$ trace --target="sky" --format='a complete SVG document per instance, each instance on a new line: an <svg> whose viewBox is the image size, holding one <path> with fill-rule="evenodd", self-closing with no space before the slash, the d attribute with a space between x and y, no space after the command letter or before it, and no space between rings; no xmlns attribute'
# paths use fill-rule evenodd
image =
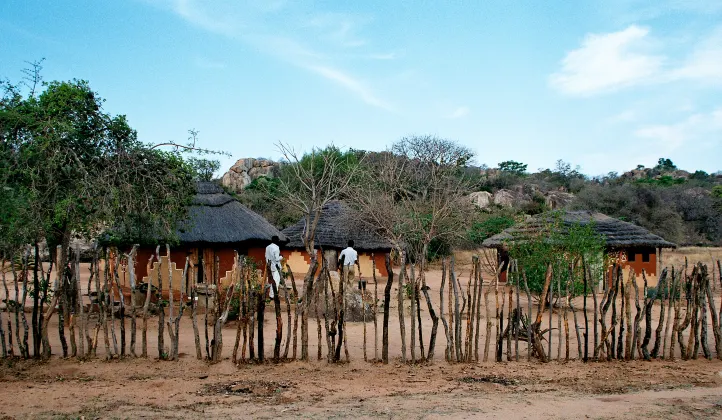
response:
<svg viewBox="0 0 722 420"><path fill-rule="evenodd" d="M344 148L383 150L404 136L431 134L457 141L476 152L476 163L493 167L506 159L527 163L530 170L553 167L560 158L592 176L656 164L659 157L671 158L682 169L714 172L722 169L722 0L447 1L181 0L53 0L3 0L0 4L0 78L20 82L27 61L44 60L42 74L45 80L85 79L104 100L106 112L125 115L144 143L187 142L188 129L196 129L200 146L229 152L233 157L221 157L223 171L237 159L248 157L280 158L279 141L300 152L332 144Z"/></svg>

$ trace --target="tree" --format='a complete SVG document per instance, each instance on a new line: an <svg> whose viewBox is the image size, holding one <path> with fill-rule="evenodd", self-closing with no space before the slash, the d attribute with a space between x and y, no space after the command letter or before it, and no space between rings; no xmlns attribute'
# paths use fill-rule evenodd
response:
<svg viewBox="0 0 722 420"><path fill-rule="evenodd" d="M677 169L677 166L668 158L659 158L657 166L654 168L660 171L672 171Z"/></svg>
<svg viewBox="0 0 722 420"><path fill-rule="evenodd" d="M192 169L195 175L195 178L200 181L211 181L215 173L220 167L220 162L217 160L213 160L201 158L191 157L188 159L188 163Z"/></svg>
<svg viewBox="0 0 722 420"><path fill-rule="evenodd" d="M508 173L519 176L523 176L526 172L528 165L512 160L501 162L497 165L500 171Z"/></svg>
<svg viewBox="0 0 722 420"><path fill-rule="evenodd" d="M452 141L432 136L405 137L393 144L389 150L376 156L375 160L364 166L359 180L351 191L352 199L358 209L361 222L390 240L400 254L403 267L405 260L416 261L422 285L414 284L415 279L410 279L414 295L412 306L418 293L416 285L427 295L424 271L431 244L445 242L451 244L464 238L467 220L474 212L469 201L463 198L468 191L468 182L464 174L466 165L472 161L474 155L471 150ZM388 301L390 297L386 295L384 313L383 360L387 363L388 331ZM428 355L432 355L437 323L434 319ZM405 343L403 314L400 310L400 320L402 332L402 352L405 359ZM398 283L403 284L404 273L402 268ZM430 315L435 318L433 308L429 306Z"/></svg>
<svg viewBox="0 0 722 420"><path fill-rule="evenodd" d="M309 268L304 278L301 312L301 360L308 360L308 317L313 289L313 277L318 267L318 260L316 252L316 229L323 207L331 201L341 198L348 190L359 168L358 155L352 152L344 153L334 145L323 149L312 149L310 153L300 156L289 146L283 143L278 143L278 149L286 161L277 185L277 204L291 206L301 213L305 224L302 240L306 251L310 258Z"/></svg>
<svg viewBox="0 0 722 420"><path fill-rule="evenodd" d="M91 238L111 224L130 237L172 238L175 234L176 223L185 216L186 206L194 193L193 172L177 151L166 152L139 142L136 133L128 124L125 116L113 116L103 111L103 100L90 87L86 80L44 83L45 90L37 95L34 86L26 97L20 87L5 82L3 98L0 102L0 165L3 169L3 195L9 205L2 213L3 223L0 249L7 255L17 252L19 245L46 240L54 257L55 245L61 245L60 266L64 268L68 260L67 251L71 233ZM44 319L52 315L56 305L50 305ZM47 345L42 351L45 358L51 354ZM47 344L47 330L43 329L43 342ZM61 295L61 306L63 290L57 290L54 295ZM47 288L42 294L45 300L49 294Z"/></svg>

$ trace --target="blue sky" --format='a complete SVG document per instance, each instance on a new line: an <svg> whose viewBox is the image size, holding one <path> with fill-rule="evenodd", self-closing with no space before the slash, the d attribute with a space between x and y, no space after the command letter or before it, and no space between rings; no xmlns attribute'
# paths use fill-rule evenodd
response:
<svg viewBox="0 0 722 420"><path fill-rule="evenodd" d="M126 115L144 142L185 141L188 128L198 129L202 146L229 151L234 157L222 159L224 169L239 157L280 157L275 143L282 141L301 151L332 143L341 146L380 151L405 135L434 134L459 141L477 152L477 163L492 165L511 159L527 163L530 169L553 167L557 158L570 162L591 175L630 169L641 163L650 167L662 156L671 158L680 168L712 171L722 170L722 0L629 0L452 2L267 0L206 1L194 0L62 1L4 0L0 5L0 76L18 82L25 61L45 58L43 74L46 80L86 79L106 100L106 111Z"/></svg>

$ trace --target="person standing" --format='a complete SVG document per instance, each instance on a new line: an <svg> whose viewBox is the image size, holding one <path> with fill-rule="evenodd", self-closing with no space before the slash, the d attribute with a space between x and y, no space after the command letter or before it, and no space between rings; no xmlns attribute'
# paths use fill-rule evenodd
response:
<svg viewBox="0 0 722 420"><path fill-rule="evenodd" d="M280 253L279 242L279 237L274 235L271 239L271 243L266 248L265 253L266 265L270 268L272 281L275 283L277 292L279 290L280 284L280 274L282 271L281 265L282 257ZM269 296L272 300L274 296L273 288L270 287L270 280L269 285L270 291Z"/></svg>
<svg viewBox="0 0 722 420"><path fill-rule="evenodd" d="M342 274L346 280L347 283L352 283L355 279L355 270L354 265L358 266L359 276L360 278L361 274L360 264L358 259L358 255L357 251L353 248L354 244L354 240L349 240L347 248L342 250L339 256L339 265L342 269Z"/></svg>

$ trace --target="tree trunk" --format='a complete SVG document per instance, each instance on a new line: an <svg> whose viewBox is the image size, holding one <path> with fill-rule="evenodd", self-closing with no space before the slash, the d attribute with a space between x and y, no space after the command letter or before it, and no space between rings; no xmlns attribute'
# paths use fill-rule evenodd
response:
<svg viewBox="0 0 722 420"><path fill-rule="evenodd" d="M491 285L489 285L484 293L484 305L486 309L485 313L486 321L486 328L485 341L483 361L486 362L488 361L488 357L492 325L492 317L491 308L489 304L489 294L491 290ZM495 283L499 280L497 279L499 278L495 279Z"/></svg>
<svg viewBox="0 0 722 420"><path fill-rule="evenodd" d="M446 260L445 257L442 261L442 266L441 280L439 292L440 302L440 313L441 321L444 327L446 339L445 360L450 363L453 359L451 355L452 354L451 337L448 323L446 318L444 314L444 290L446 279Z"/></svg>
<svg viewBox="0 0 722 420"><path fill-rule="evenodd" d="M375 257L374 253L371 254L372 266L372 275L374 283L374 297L373 306L374 328L374 359L375 361L379 360L378 351L378 319L377 315L378 303L378 285L376 273L376 266Z"/></svg>
<svg viewBox="0 0 722 420"><path fill-rule="evenodd" d="M667 281L665 285L667 291L667 295L665 299L667 303L666 325L664 328L664 334L662 338L663 348L662 355L663 359L667 353L667 337L669 336L670 328L670 324L672 324L672 310L674 305L675 299L675 295L677 287L675 274L674 267L672 267L672 272L671 281ZM656 358L656 353L651 357ZM666 274L666 270L662 273ZM657 345L655 340L655 342L655 348ZM660 317L662 316L660 312Z"/></svg>
<svg viewBox="0 0 722 420"><path fill-rule="evenodd" d="M238 354L242 333L245 333L245 325L247 321L246 300L246 294L247 290L246 283L246 269L243 263L245 257L240 256L238 261L242 265L239 269L239 282L240 286L239 299L239 309L236 334L232 356L232 361L234 364L238 363ZM286 303L290 311L290 306L288 302L288 295L286 292ZM288 341L287 339L286 353L283 358L287 357L288 347ZM245 350L245 336L244 338L243 346ZM290 339L290 326L288 331ZM289 313L289 323L290 321L290 312ZM245 352L243 352L243 356L245 356Z"/></svg>
<svg viewBox="0 0 722 420"><path fill-rule="evenodd" d="M432 318L432 326L427 355L425 360L432 361L433 360L438 329L439 319L433 307L430 296L429 292L429 288L426 283L425 277L425 273L422 267L420 274L422 281L422 290L424 294L426 301L430 317Z"/></svg>
<svg viewBox="0 0 722 420"><path fill-rule="evenodd" d="M295 280L293 273L289 265L287 263L287 270L291 278L292 290L296 307L293 325L293 334L292 357L295 361L297 357L297 337L299 316L302 309L301 301L296 287Z"/></svg>
<svg viewBox="0 0 722 420"><path fill-rule="evenodd" d="M42 261L40 259L39 246L37 241L34 242L34 262L35 260L33 271L33 288L34 292L33 297L33 306L31 322L32 324L33 346L33 356L37 358L41 357L41 334L39 321L40 309L40 302L41 290L39 273L38 268L42 265ZM4 334L2 330L2 321L0 318L0 335L3 339L2 346L2 353L4 358L6 355L6 350L4 338Z"/></svg>
<svg viewBox="0 0 722 420"><path fill-rule="evenodd" d="M148 358L147 339L147 331L150 300L151 300L152 286L152 276L151 278L152 262L155 255L151 255L148 261L146 270L148 281L142 316L143 323L141 335L141 357ZM192 303L194 305L193 314L193 318L195 321L195 298ZM159 255L159 246L156 246L155 256ZM157 263L160 264L159 258Z"/></svg>
<svg viewBox="0 0 722 420"><path fill-rule="evenodd" d="M455 259L452 255L450 267L450 280L453 286L454 300L454 336L456 360L460 362L464 360L463 357L461 347L462 340L461 325L461 317L459 305L459 286L456 278L455 269Z"/></svg>
<svg viewBox="0 0 722 420"><path fill-rule="evenodd" d="M530 339L538 356L542 362L547 362L548 359L544 352L540 330L549 290L550 290L553 273L551 264L549 264L546 271L545 280L542 290L542 294L539 303L539 309L532 330L533 336L530 336ZM551 347L551 342L549 344Z"/></svg>
<svg viewBox="0 0 722 420"><path fill-rule="evenodd" d="M411 294L410 299L410 339L411 361L413 363L415 363L417 359L416 356L416 292L414 262L410 266L411 276L408 277L408 283L410 287ZM403 269L405 272L405 267ZM406 276L406 273L403 274Z"/></svg>
<svg viewBox="0 0 722 420"><path fill-rule="evenodd" d="M583 302L584 324L584 346L583 361L588 362L589 328L587 306L588 284L589 278L587 269L586 260L584 256L582 256L583 294ZM594 311L596 316L597 307L595 303ZM576 323L576 313L574 313L575 319L575 325ZM595 328L596 326L596 320L595 322ZM596 337L596 331L595 333L595 339Z"/></svg>
<svg viewBox="0 0 722 420"><path fill-rule="evenodd" d="M271 279L271 286L274 296L274 305L276 321L276 335L274 345L274 359L277 363L280 358L281 343L283 335L283 325L281 315L281 308L280 295L279 291L276 286L275 280ZM271 275L270 270L269 271L269 275Z"/></svg>
<svg viewBox="0 0 722 420"><path fill-rule="evenodd" d="M598 353L597 349L598 343L598 318L599 314L598 309L597 289L593 286L591 291L592 295L594 312L593 323L593 335L594 333L593 342L593 358L595 361L598 360ZM588 265L585 269L585 274L589 280L592 278L591 273L591 269ZM586 329L588 336L588 323ZM585 311L585 317L586 315L586 309ZM586 318L584 322L587 322Z"/></svg>
<svg viewBox="0 0 722 420"><path fill-rule="evenodd" d="M722 335L720 331L719 319L716 310L716 304L714 300L714 295L712 291L711 283L707 277L705 280L705 286L707 298L707 302L709 307L709 311L711 319L716 353L718 359L722 360ZM706 276L706 269L705 274Z"/></svg>
<svg viewBox="0 0 722 420"><path fill-rule="evenodd" d="M386 253L385 261L388 277L384 292L384 304L382 340L382 361L384 364L388 364L389 358L388 352L389 342L389 334L388 330L389 324L389 319L391 292L393 280L393 268L391 264L390 255Z"/></svg>
<svg viewBox="0 0 722 420"><path fill-rule="evenodd" d="M532 299L525 270L522 270L522 277L524 281L525 294L527 295L528 323L527 321L527 361L531 361L533 345L535 338L533 334L533 327L531 321L533 308L532 303ZM514 263L517 264L517 262Z"/></svg>
<svg viewBox="0 0 722 420"><path fill-rule="evenodd" d="M283 356L283 359L287 359L289 351L292 333L292 319L291 302L289 298L288 287L287 288L286 277L281 272L284 294L284 298L287 308L287 326L286 339Z"/></svg>
<svg viewBox="0 0 722 420"><path fill-rule="evenodd" d="M641 340L642 342L640 325L643 313L639 301L639 291L636 279L634 277L633 282L636 313L634 319L634 328L632 342L630 359L635 360L635 352L641 357L642 353L641 348ZM644 270L642 270L642 274L645 286L644 288L645 298L647 293L646 282L647 284L646 277Z"/></svg>
<svg viewBox="0 0 722 420"><path fill-rule="evenodd" d="M406 341L405 330L404 307L404 280L406 261L406 253L402 249L400 252L400 269L398 287L398 303L399 321L401 342L402 362L406 363Z"/></svg>
<svg viewBox="0 0 722 420"><path fill-rule="evenodd" d="M479 345L480 335L481 313L481 302L483 283L483 279L481 271L481 265L477 257L476 265L476 269L475 269L478 285L476 303L476 323L474 345L474 361L479 362ZM443 311L443 305L440 310ZM517 298L518 300L518 293Z"/></svg>
<svg viewBox="0 0 722 420"><path fill-rule="evenodd" d="M655 341L650 358L656 358L660 349L661 344L666 340L667 333L665 330L665 336L661 337L665 321L665 300L669 302L670 289L667 285L666 279L667 271L663 270L657 283L655 299L658 297L660 298L660 318L655 333ZM651 325L651 306L653 306L654 299L652 299L650 306L650 313L648 321ZM666 346L666 342L661 356L664 357ZM663 293L666 287L666 297L660 294L661 291ZM646 346L643 345L643 353ZM669 322L667 322L667 327L669 327Z"/></svg>
<svg viewBox="0 0 722 420"><path fill-rule="evenodd" d="M301 360L305 361L309 361L308 344L309 335L308 326L308 314L312 298L313 291L314 275L318 266L317 256L316 256L315 252L310 252L311 260L308 271L304 279L304 288L303 305L301 323Z"/></svg>
<svg viewBox="0 0 722 420"><path fill-rule="evenodd" d="M86 325L87 321L84 312L82 288L80 278L80 252L79 247L76 247L74 269L77 295L76 310L76 316L79 321L79 353L78 357L82 359L86 357L85 347L86 339Z"/></svg>

